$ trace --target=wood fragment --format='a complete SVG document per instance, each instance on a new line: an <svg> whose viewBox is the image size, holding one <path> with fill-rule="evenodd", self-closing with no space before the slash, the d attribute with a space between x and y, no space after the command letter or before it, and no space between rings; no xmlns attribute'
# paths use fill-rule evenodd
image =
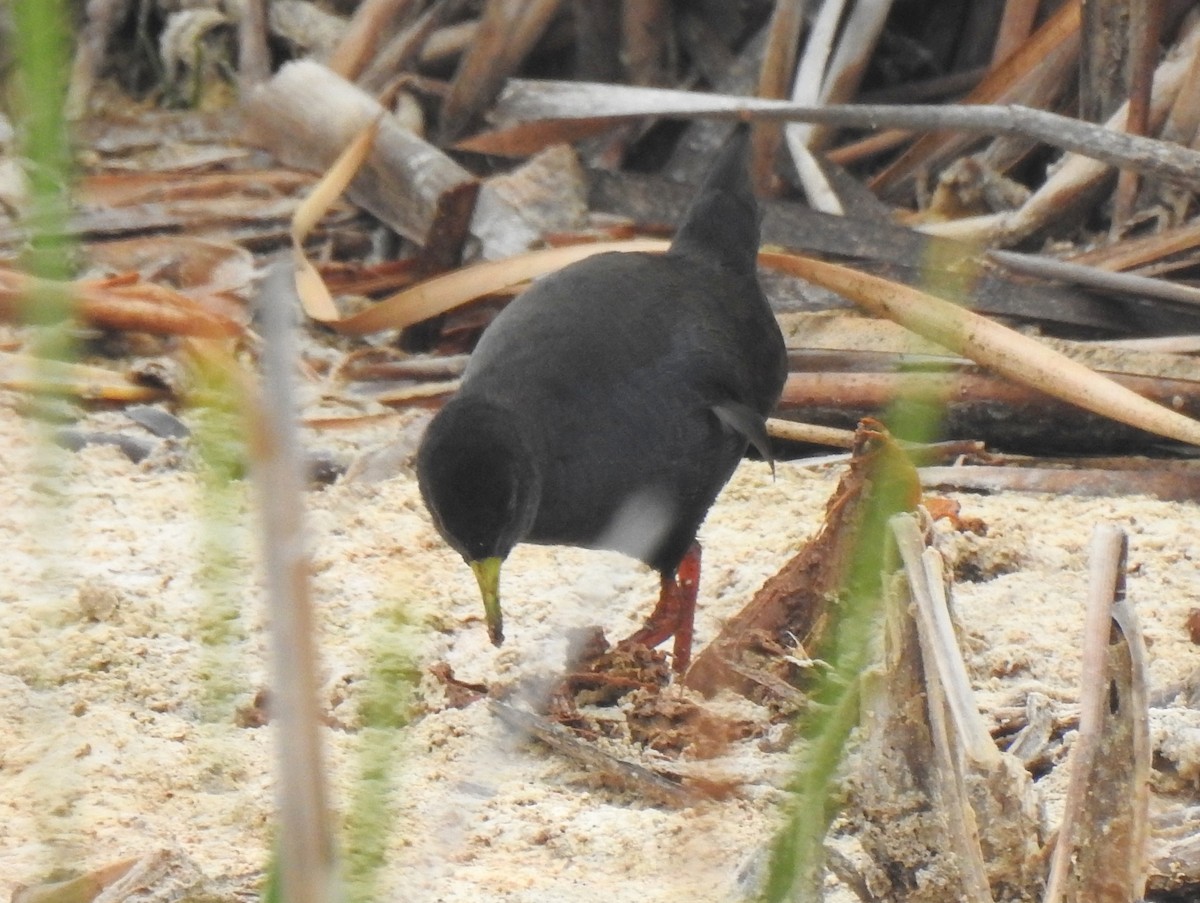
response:
<svg viewBox="0 0 1200 903"><path fill-rule="evenodd" d="M1027 765L1042 755L1051 736L1054 726L1054 714L1050 699L1046 695L1035 691L1029 693L1026 699L1026 722L1013 739L1005 752L1015 756Z"/></svg>
<svg viewBox="0 0 1200 903"><path fill-rule="evenodd" d="M892 529L903 562L910 593L914 602L923 660L926 668L935 668L943 703L961 751L974 765L993 766L1001 758L981 720L950 616L943 559L936 550L927 549L916 519L910 515L896 515L892 521Z"/></svg>
<svg viewBox="0 0 1200 903"><path fill-rule="evenodd" d="M1166 122L1160 132L1160 136L1163 140L1170 141L1186 146L1195 146L1197 131L1200 127L1200 54L1192 59L1190 70L1183 80L1183 86L1172 107Z"/></svg>
<svg viewBox="0 0 1200 903"><path fill-rule="evenodd" d="M1079 115L1088 121L1101 122L1110 118L1115 111L1129 96L1131 70L1132 32L1135 16L1131 15L1130 7L1122 0L1089 0L1082 5L1081 26L1082 49L1079 68Z"/></svg>
<svg viewBox="0 0 1200 903"><path fill-rule="evenodd" d="M1067 259L1074 263L1115 271L1129 270L1200 247L1200 223L1190 223L1149 235L1127 239L1092 250L1074 254ZM1200 53L1193 58L1200 63ZM1200 79L1200 65L1196 74Z"/></svg>
<svg viewBox="0 0 1200 903"><path fill-rule="evenodd" d="M1186 899L1200 891L1200 806L1184 805L1154 818L1154 853L1151 860L1147 889L1168 899L1173 894Z"/></svg>
<svg viewBox="0 0 1200 903"><path fill-rule="evenodd" d="M925 584L920 558L925 546L914 521L893 519L892 526L911 525L910 535L897 537L906 579L890 581L885 596L884 657L881 671L864 691L863 718L865 729L862 786L857 797L868 822L887 826L886 831L866 826L859 837L869 856L887 873L919 868L930 876L926 891L974 903L992 903L978 832L969 804L955 738L946 720L944 688L928 657L928 641L913 618L914 574ZM919 810L927 807L937 813L933 818L921 818ZM926 862L913 861L912 854L923 849Z"/></svg>
<svg viewBox="0 0 1200 903"><path fill-rule="evenodd" d="M1123 339L1095 340L1095 345L1109 348L1175 354L1189 354L1194 355L1200 352L1200 335L1186 335Z"/></svg>
<svg viewBox="0 0 1200 903"><path fill-rule="evenodd" d="M826 96L826 73L832 79L835 74L830 65L830 57L834 50L834 38L844 11L844 0L833 0L822 4L797 67L789 98L793 103L815 105L831 100L840 101L847 98ZM845 209L829 185L810 148L817 136L815 127L809 124L789 123L782 128L787 148L808 201L815 209L841 216ZM843 40L850 40L851 29L849 24L842 34ZM876 7L866 3L863 7Z"/></svg>
<svg viewBox="0 0 1200 903"><path fill-rule="evenodd" d="M512 171L495 175L483 181L472 220L471 232L480 242L479 259L494 260L522 253L540 245L544 235L583 228L587 220L585 177L576 154L569 146L560 145L546 149Z"/></svg>
<svg viewBox="0 0 1200 903"><path fill-rule="evenodd" d="M879 0L869 3L855 3L843 23L837 43L826 67L820 75L819 101L824 104L848 103L855 98L893 5L893 0ZM798 137L808 147L822 147L828 141L829 129L820 127L810 127L812 133L806 134L802 131L797 137L789 138L789 146L795 146Z"/></svg>
<svg viewBox="0 0 1200 903"><path fill-rule="evenodd" d="M882 664L867 677L863 695L863 734L849 820L863 848L897 899L916 901L1021 899L1037 886L1041 864L1037 840L1037 804L1031 781L1017 758L997 751L983 727L965 674L951 679L960 684L961 701L951 704L941 676L960 669L951 662L960 658L952 633L938 641L933 612L944 604L932 598L918 599L942 579L927 567L937 553L927 548L914 518L903 514L891 520L905 568L887 585ZM977 740L971 741L956 732L960 724ZM907 881L904 876L920 873L920 883ZM913 615L927 606L931 617ZM943 652L950 658L937 664Z"/></svg>
<svg viewBox="0 0 1200 903"><path fill-rule="evenodd" d="M785 417L845 429L857 418L876 415L898 399L923 400L938 408L946 435L972 436L992 446L1048 452L1118 451L1145 448L1148 438L1144 432L1120 424L1006 379L975 373L886 373L831 369L823 372L793 372L788 377L778 412ZM1160 404L1172 406L1182 400L1184 411L1200 417L1200 382L1106 374L1112 381Z"/></svg>
<svg viewBox="0 0 1200 903"><path fill-rule="evenodd" d="M368 95L315 62L299 61L285 65L268 83L259 87L247 101L246 140L265 147L286 164L323 172L357 134L373 120L383 115L374 150L348 189L349 197L401 234L421 246L432 267L447 267L457 264L467 235L478 187L476 179L434 147L400 126Z"/></svg>
<svg viewBox="0 0 1200 903"><path fill-rule="evenodd" d="M466 19L466 20L440 26L430 34L420 49L418 64L422 70L452 65L459 60L474 42L481 26L480 19Z"/></svg>

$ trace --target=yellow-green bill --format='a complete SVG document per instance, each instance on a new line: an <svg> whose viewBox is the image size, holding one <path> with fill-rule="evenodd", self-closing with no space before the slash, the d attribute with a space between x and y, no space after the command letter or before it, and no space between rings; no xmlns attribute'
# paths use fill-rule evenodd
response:
<svg viewBox="0 0 1200 903"><path fill-rule="evenodd" d="M485 610L485 616L489 637L493 645L500 646L503 641L503 625L499 594L499 581L502 559L497 556L470 562L470 566L477 580L481 593Z"/></svg>

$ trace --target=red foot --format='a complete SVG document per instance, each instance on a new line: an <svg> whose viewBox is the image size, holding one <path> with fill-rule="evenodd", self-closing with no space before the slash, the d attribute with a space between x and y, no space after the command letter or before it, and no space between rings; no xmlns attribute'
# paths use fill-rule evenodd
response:
<svg viewBox="0 0 1200 903"><path fill-rule="evenodd" d="M619 645L625 646L637 644L653 648L673 635L675 639L673 650L673 670L683 674L690 662L696 602L700 575L701 549L698 543L693 542L673 575L662 574L659 601L642 628Z"/></svg>

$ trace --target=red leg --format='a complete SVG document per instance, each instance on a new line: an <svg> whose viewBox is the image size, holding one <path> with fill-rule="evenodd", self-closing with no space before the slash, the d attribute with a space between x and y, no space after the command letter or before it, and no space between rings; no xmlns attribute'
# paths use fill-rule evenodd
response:
<svg viewBox="0 0 1200 903"><path fill-rule="evenodd" d="M675 639L674 647L673 668L677 673L683 673L690 661L694 624L695 606L699 584L701 552L699 543L692 543L674 575L662 574L658 603L643 627L620 645L640 644L652 649L673 635Z"/></svg>
<svg viewBox="0 0 1200 903"><path fill-rule="evenodd" d="M697 542L693 542L677 570L676 582L680 598L680 607L677 624L674 631L673 660L673 669L679 674L684 673L690 663L694 630L694 621L701 569L701 547Z"/></svg>

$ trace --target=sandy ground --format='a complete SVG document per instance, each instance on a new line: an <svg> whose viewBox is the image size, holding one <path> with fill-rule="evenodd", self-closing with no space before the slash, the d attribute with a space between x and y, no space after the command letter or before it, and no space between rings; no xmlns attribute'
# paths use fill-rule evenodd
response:
<svg viewBox="0 0 1200 903"><path fill-rule="evenodd" d="M138 466L104 446L71 453L47 445L16 412L17 397L0 395L0 726L0 900L17 886L167 848L182 850L207 877L252 887L266 861L272 802L272 730L248 723L244 714L268 678L252 499L243 483L228 488L222 515L187 461L166 448ZM424 674L416 691L420 715L393 739L394 786L380 802L383 859L375 898L412 901L684 901L737 899L739 869L770 835L790 759L748 741L703 768L744 781L737 797L675 812L605 786L542 747L515 739L482 705L450 709L427 666L444 660L459 679L503 686L561 667L566 627L599 623L614 638L638 627L657 589L655 575L616 554L521 547L506 564L504 590L508 643L499 651L488 645L472 575L431 529L411 476L382 483L336 485L308 494L330 778L338 811L345 814L368 758L358 705L397 655L409 655ZM988 534L952 540L981 576L956 590L981 706L1020 705L1032 689L1067 704L1076 699L1088 537L1094 523L1116 523L1131 534L1129 589L1149 639L1154 689L1184 680L1200 662L1184 628L1186 613L1200 602L1200 542L1196 507L1138 499L1078 499L1008 494L961 497L964 514L984 520ZM782 463L773 482L764 464L747 462L723 494L700 535L705 548L697 649L815 529L839 471ZM1174 722L1155 721L1158 744L1191 749L1194 763L1200 728L1194 712L1177 705ZM335 440L366 449L401 431L402 420ZM1195 790L1198 772L1182 766L1175 789Z"/></svg>

